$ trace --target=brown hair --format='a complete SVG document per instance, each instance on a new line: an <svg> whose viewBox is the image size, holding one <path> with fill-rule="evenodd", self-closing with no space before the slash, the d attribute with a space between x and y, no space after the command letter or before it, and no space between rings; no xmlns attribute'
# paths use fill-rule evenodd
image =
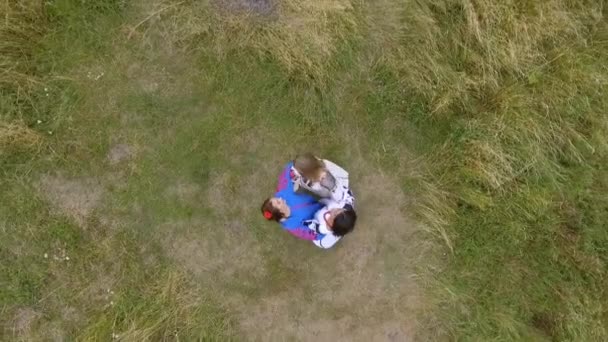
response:
<svg viewBox="0 0 608 342"><path fill-rule="evenodd" d="M325 168L325 165L322 160L319 159L310 153L305 153L297 156L294 160L294 166L297 171L308 180L317 181L319 180L321 173Z"/></svg>
<svg viewBox="0 0 608 342"><path fill-rule="evenodd" d="M271 199L272 198L267 198L263 203L261 207L261 211L264 217L268 220L273 220L278 222L282 219L284 218L284 214L277 208L273 207L270 201Z"/></svg>

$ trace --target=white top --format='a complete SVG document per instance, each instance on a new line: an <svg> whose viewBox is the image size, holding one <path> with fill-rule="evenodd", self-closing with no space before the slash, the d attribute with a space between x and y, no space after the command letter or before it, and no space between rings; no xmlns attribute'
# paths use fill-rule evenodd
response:
<svg viewBox="0 0 608 342"><path fill-rule="evenodd" d="M315 215L314 220L317 224L316 229L319 233L324 234L323 238L319 240L313 240L313 243L318 247L326 249L330 248L342 238L338 236L335 236L329 228L326 220L330 210L336 208L342 208L337 202L332 202L331 204L319 210Z"/></svg>
<svg viewBox="0 0 608 342"><path fill-rule="evenodd" d="M319 197L324 198L331 199L338 202L342 201L344 197L344 193L348 191L349 183L349 173L336 164L328 160L323 160L324 163L327 170L330 175L326 176L322 181L312 182L303 178L295 167L292 167L292 170L296 176L294 180L294 192L299 192L300 187L301 188L313 193Z"/></svg>
<svg viewBox="0 0 608 342"><path fill-rule="evenodd" d="M328 160L323 160L327 170L335 180L335 185L331 190L324 186L321 182L307 183L294 167L291 168L296 176L294 180L294 191L298 191L299 188L304 188L322 198L318 202L325 204L325 207L316 212L314 218L305 222L310 229L319 232L325 236L319 240L313 240L313 243L320 248L329 249L342 238L333 234L328 225L326 220L330 210L337 208L343 208L347 205L354 206L354 197L349 188L349 174L343 168Z"/></svg>

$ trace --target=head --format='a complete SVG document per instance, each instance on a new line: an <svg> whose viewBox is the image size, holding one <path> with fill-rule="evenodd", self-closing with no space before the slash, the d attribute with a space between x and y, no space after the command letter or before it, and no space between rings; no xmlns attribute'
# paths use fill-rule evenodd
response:
<svg viewBox="0 0 608 342"><path fill-rule="evenodd" d="M290 210L285 200L280 198L274 197L273 198L269 198L264 201L261 208L262 213L264 217L268 220L273 220L278 222L290 216Z"/></svg>
<svg viewBox="0 0 608 342"><path fill-rule="evenodd" d="M322 160L316 157L310 153L306 153L297 156L294 160L294 166L297 171L308 180L319 181L322 177L326 170L325 165Z"/></svg>
<svg viewBox="0 0 608 342"><path fill-rule="evenodd" d="M354 228L356 222L357 216L355 211L351 207L346 209L332 209L329 214L327 221L331 229L333 234L337 236L343 236L351 232Z"/></svg>

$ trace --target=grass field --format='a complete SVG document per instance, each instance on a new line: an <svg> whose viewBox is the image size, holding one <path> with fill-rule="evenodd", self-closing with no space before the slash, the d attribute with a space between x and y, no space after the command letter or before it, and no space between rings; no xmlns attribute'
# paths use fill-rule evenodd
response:
<svg viewBox="0 0 608 342"><path fill-rule="evenodd" d="M608 337L608 231L608 139L608 10L603 1L382 0L372 3L349 0L82 1L56 0L47 2L0 0L0 340L346 340L351 341L464 340L605 341ZM327 252L295 239L261 218L258 204L272 192L281 167L298 152L313 151L349 169L360 215L357 230Z"/></svg>

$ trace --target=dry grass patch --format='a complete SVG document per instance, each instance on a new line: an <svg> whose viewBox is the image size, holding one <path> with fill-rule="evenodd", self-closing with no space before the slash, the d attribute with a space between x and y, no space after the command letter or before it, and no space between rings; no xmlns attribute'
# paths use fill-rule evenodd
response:
<svg viewBox="0 0 608 342"><path fill-rule="evenodd" d="M43 2L29 1L2 1L0 4L0 13L2 13L2 20L0 20L0 89L9 89L19 96L26 95L28 90L33 86L39 84L39 80L31 72L29 63L36 43L43 35L45 28L46 19Z"/></svg>
<svg viewBox="0 0 608 342"><path fill-rule="evenodd" d="M52 207L58 210L58 212L71 218L81 227L86 227L86 223L87 219L99 205L103 197L104 190L99 181L91 178L77 179L70 179L60 175L46 175L42 177L39 185L40 191L47 199L50 203Z"/></svg>
<svg viewBox="0 0 608 342"><path fill-rule="evenodd" d="M167 254L188 271L207 281L209 285L221 286L222 282L230 282L234 276L246 274L249 278L254 279L264 273L264 267L260 248L242 223L238 221L232 221L225 224L214 225L200 220L181 221L165 223L159 229L159 234L164 235L163 246Z"/></svg>
<svg viewBox="0 0 608 342"><path fill-rule="evenodd" d="M568 52L568 47L584 39L588 23L600 21L602 4L590 2L588 7L583 5L570 5L565 1L547 1L523 4L519 1L511 0L498 3L486 0L453 0L422 3L408 0L404 5L393 3L394 12L403 13L402 24L399 30L399 44L393 45L392 53L386 55L385 59L394 70L398 70L402 86L429 100L431 113L444 115L459 107L466 106L476 99L476 92L480 96L499 96L504 83L517 79L525 79L541 66L549 64L561 55ZM444 51L454 51L449 56ZM544 47L555 46L555 50Z"/></svg>
<svg viewBox="0 0 608 342"><path fill-rule="evenodd" d="M213 45L205 45L204 49L211 49L220 57L230 53L239 53L243 51L253 51L262 57L269 56L276 60L292 75L321 84L327 81L327 72L337 51L348 42L358 38L357 10L356 4L349 0L324 0L304 1L300 0L282 1L222 1L200 2L171 0L159 2L154 6L147 6L150 16L156 13L163 18L164 25L170 27L178 41L185 42L192 48L201 49L200 42L204 39Z"/></svg>
<svg viewBox="0 0 608 342"><path fill-rule="evenodd" d="M40 146L42 142L42 138L40 134L28 127L22 122L16 122L12 123L0 122L0 155L2 155L5 151L17 149L32 149Z"/></svg>
<svg viewBox="0 0 608 342"><path fill-rule="evenodd" d="M191 203L197 200L199 196L202 192L200 185L192 182L188 182L183 180L180 180L175 184L167 188L166 193L168 195L176 198L181 201L185 203Z"/></svg>
<svg viewBox="0 0 608 342"><path fill-rule="evenodd" d="M9 327L5 327L5 330L8 330L13 337L24 338L28 336L32 331L34 327L38 320L42 317L41 313L34 310L32 308L24 307L25 308L20 308L15 311L14 315Z"/></svg>

